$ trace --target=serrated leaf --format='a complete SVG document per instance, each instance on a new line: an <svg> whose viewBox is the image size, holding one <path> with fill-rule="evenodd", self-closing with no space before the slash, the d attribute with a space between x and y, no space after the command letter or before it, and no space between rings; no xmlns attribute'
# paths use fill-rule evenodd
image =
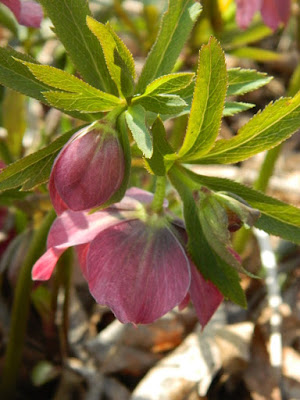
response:
<svg viewBox="0 0 300 400"><path fill-rule="evenodd" d="M38 80L41 81L47 85L60 90L72 93L81 94L92 97L96 97L101 100L105 103L118 105L121 101L118 97L102 91L95 88L78 78L72 75L67 72L50 66L45 65L41 65L20 61L25 64Z"/></svg>
<svg viewBox="0 0 300 400"><path fill-rule="evenodd" d="M107 68L101 46L96 38L91 32L87 26L86 22L86 18L90 13L87 0L39 0L46 11L55 28L55 32L59 39L62 43L71 59L86 82L103 91L115 94L115 86L111 78Z"/></svg>
<svg viewBox="0 0 300 400"><path fill-rule="evenodd" d="M231 139L227 140L219 140L209 154L205 155L198 160L195 160L196 163L225 163L223 164L235 163L246 159L264 150L271 149L291 136L300 127L300 92L293 98L283 98L278 100L274 103L270 103L263 111L258 113L246 124L239 130L237 135Z"/></svg>
<svg viewBox="0 0 300 400"><path fill-rule="evenodd" d="M18 52L10 48L0 48L0 83L16 91L38 100L49 105L43 95L46 91L52 89L49 86L37 80L27 67L20 62L20 60L31 63L35 63L35 60L24 54ZM92 121L93 119L90 115L86 114L81 115L79 112L68 112L68 114L85 121Z"/></svg>
<svg viewBox="0 0 300 400"><path fill-rule="evenodd" d="M157 94L159 95L147 96L143 96L135 98L132 102L132 104L141 105L147 110L159 114L177 114L181 112L187 105L185 101L176 95L168 94Z"/></svg>
<svg viewBox="0 0 300 400"><path fill-rule="evenodd" d="M81 94L64 92L50 91L44 94L47 101L50 105L56 108L61 109L68 111L79 111L85 113L105 112L113 110L116 106L120 105L120 101L111 101L107 99L99 97L94 96L90 94ZM116 96L115 100L119 100Z"/></svg>
<svg viewBox="0 0 300 400"><path fill-rule="evenodd" d="M231 68L233 69L228 69L228 85L227 96L236 95L241 95L250 92L259 88L265 85L270 82L273 78L266 75L266 73L262 73L255 70L247 69L235 68Z"/></svg>
<svg viewBox="0 0 300 400"><path fill-rule="evenodd" d="M232 267L226 264L211 248L208 244L202 230L198 215L198 211L191 191L186 187L178 177L177 170L175 174L172 168L169 175L171 181L181 197L183 204L183 210L186 228L189 237L188 246L189 254L203 276L215 284L225 297L244 307L246 306L246 301L244 292L239 283L240 279L236 270Z"/></svg>
<svg viewBox="0 0 300 400"><path fill-rule="evenodd" d="M256 106L255 105L255 104L240 102L225 102L225 104L223 112L223 116L232 116L236 114L250 109Z"/></svg>
<svg viewBox="0 0 300 400"><path fill-rule="evenodd" d="M152 156L153 150L152 138L150 133L146 124L146 111L141 105L137 104L130 107L128 109L125 113L126 122L131 132L136 143L139 148L143 153L146 158L150 158Z"/></svg>
<svg viewBox="0 0 300 400"><path fill-rule="evenodd" d="M145 163L147 168L150 172L150 173L154 174L158 176L165 176L168 168L170 167L164 158L165 155L174 153L174 151L168 142L166 138L166 132L162 120L158 116L152 126L153 150L153 156L149 159L145 159Z"/></svg>
<svg viewBox="0 0 300 400"><path fill-rule="evenodd" d="M151 95L151 96L159 94L170 94L178 91L188 86L191 82L194 76L194 73L175 73L163 76L155 80L148 85L143 95Z"/></svg>
<svg viewBox="0 0 300 400"><path fill-rule="evenodd" d="M136 93L143 93L147 85L155 79L171 72L180 53L192 29L194 24L198 17L201 11L201 5L193 0L180 0L174 1L170 0L168 9L163 16L159 33L155 43L152 48L147 58L136 88Z"/></svg>
<svg viewBox="0 0 300 400"><path fill-rule="evenodd" d="M207 153L213 146L216 138L219 132L224 105L227 88L227 74L224 54L219 44L216 39L212 37L207 45L203 46L199 54L199 63L194 93L189 120L185 137L183 144L177 156L184 161L199 158L199 155Z"/></svg>
<svg viewBox="0 0 300 400"><path fill-rule="evenodd" d="M215 191L224 191L234 193L245 200L254 208L258 209L261 213L261 217L256 221L255 226L269 233L283 238L292 242L300 244L300 209L280 201L248 187L228 179L214 177L210 177L196 174L189 170L185 169L184 171L185 175L189 178L193 189L197 190L203 185Z"/></svg>
<svg viewBox="0 0 300 400"><path fill-rule="evenodd" d="M109 72L118 89L119 95L122 97L127 97L132 95L134 83L133 79L135 74L131 75L134 70L134 63L132 68L133 59L131 54L119 37L116 42L116 35L111 33L113 32L112 28L99 22L88 16L87 19L87 24L89 28L99 41L101 45Z"/></svg>
<svg viewBox="0 0 300 400"><path fill-rule="evenodd" d="M73 134L87 125L83 125L68 132L63 135L44 148L21 159L11 164L1 171L0 178L0 191L4 191L20 187L24 190L30 190L39 185L48 181L53 162L56 156L60 150Z"/></svg>

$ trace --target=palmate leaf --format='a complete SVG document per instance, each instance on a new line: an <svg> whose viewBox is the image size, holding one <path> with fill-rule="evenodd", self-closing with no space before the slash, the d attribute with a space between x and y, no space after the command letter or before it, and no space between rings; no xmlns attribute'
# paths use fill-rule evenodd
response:
<svg viewBox="0 0 300 400"><path fill-rule="evenodd" d="M86 23L86 18L90 13L87 0L39 0L53 24L55 28L55 33L64 46L71 59L86 82L103 91L116 94L115 85L111 78L107 68L101 46L96 38L89 29Z"/></svg>
<svg viewBox="0 0 300 400"><path fill-rule="evenodd" d="M83 125L64 134L44 148L21 159L11 164L1 171L0 178L0 191L4 191L20 187L23 190L28 191L43 183L47 182L49 177L53 162L59 151L71 137L75 133L87 125Z"/></svg>
<svg viewBox="0 0 300 400"><path fill-rule="evenodd" d="M255 226L271 234L278 236L295 243L300 244L300 209L280 201L248 187L228 179L214 177L210 177L196 174L189 170L184 169L184 174L189 181L188 183L194 190L198 190L201 186L205 186L215 191L222 191L234 193L245 200L254 208L260 210L261 216L255 224Z"/></svg>
<svg viewBox="0 0 300 400"><path fill-rule="evenodd" d="M179 175L178 171L174 172L174 169L171 169L169 175L171 181L178 192L183 203L183 210L186 228L189 237L188 246L189 254L203 276L215 284L225 297L229 299L243 307L247 306L244 292L239 283L240 279L236 270L227 264L210 248L204 235L201 226L198 215L198 211L191 190L185 185L181 179L177 179Z"/></svg>
<svg viewBox="0 0 300 400"><path fill-rule="evenodd" d="M140 94L143 93L147 85L158 77L168 74L171 72L180 53L201 11L201 5L193 0L169 0L169 6L167 11L162 18L161 27L157 39L148 56L137 85L135 92Z"/></svg>
<svg viewBox="0 0 300 400"><path fill-rule="evenodd" d="M87 24L89 28L99 41L102 48L109 73L116 85L120 96L125 97L132 95L134 86L135 69L132 55L120 38L116 35L109 24L105 25L88 16L87 19Z"/></svg>
<svg viewBox="0 0 300 400"><path fill-rule="evenodd" d="M109 111L121 104L122 100L115 96L97 89L78 78L65 71L46 65L41 65L20 61L27 66L32 73L38 80L51 87L62 90L65 92L52 91L48 91L43 94L48 103L57 108L70 111L96 112L105 111Z"/></svg>
<svg viewBox="0 0 300 400"><path fill-rule="evenodd" d="M207 154L197 160L193 160L194 163L216 163L227 164L242 161L262 151L271 149L291 136L300 126L300 92L293 98L283 98L278 100L274 103L269 104L263 111L258 113L246 124L239 130L237 135L231 139L227 140L221 140L217 141L214 148Z"/></svg>
<svg viewBox="0 0 300 400"><path fill-rule="evenodd" d="M207 45L202 46L199 55L199 63L190 115L184 142L178 154L178 158L185 162L197 158L202 154L206 154L213 146L216 138L219 132L227 88L227 74L224 54L219 44L216 39L212 37Z"/></svg>
<svg viewBox="0 0 300 400"><path fill-rule="evenodd" d="M151 96L144 96L138 97L135 101L131 101L133 105L140 105L144 107L148 111L158 114L172 114L176 116L178 114L187 106L186 102L183 99L176 95L170 94L159 94Z"/></svg>
<svg viewBox="0 0 300 400"><path fill-rule="evenodd" d="M37 79L24 64L20 63L20 60L34 64L36 61L27 55L20 53L11 48L0 48L0 83L12 89L28 96L36 99L48 105L50 105L45 98L43 94L49 90L51 90L51 87ZM78 112L66 112L76 118L86 121L90 121L94 120L94 117L88 114L81 114Z"/></svg>

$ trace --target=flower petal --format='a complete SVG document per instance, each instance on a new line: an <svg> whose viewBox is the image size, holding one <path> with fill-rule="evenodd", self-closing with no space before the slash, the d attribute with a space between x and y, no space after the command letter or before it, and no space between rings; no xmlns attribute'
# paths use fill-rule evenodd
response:
<svg viewBox="0 0 300 400"><path fill-rule="evenodd" d="M156 320L182 301L188 290L190 282L190 271L189 262L181 245L167 226L155 227L147 225L139 220L125 222L107 229L99 234L91 244L87 258L87 275L90 291L98 303L108 305L120 321L124 323L131 322L135 324L142 323L150 323Z"/></svg>
<svg viewBox="0 0 300 400"><path fill-rule="evenodd" d="M51 248L46 251L37 261L34 265L32 271L32 279L34 280L38 280L42 281L47 280L51 277L52 274L56 264L59 258L62 254L68 247L67 245L66 247L62 247L58 249L56 248Z"/></svg>
<svg viewBox="0 0 300 400"><path fill-rule="evenodd" d="M288 0L284 0L284 2L281 0L264 0L261 11L262 17L266 25L268 25L271 29L276 30L282 21L283 22L287 22L287 21L289 17L289 7Z"/></svg>
<svg viewBox="0 0 300 400"><path fill-rule="evenodd" d="M263 0L236 0L237 7L236 16L237 24L238 24L240 28L245 29L249 26L253 18L255 13L260 10L261 6Z"/></svg>
<svg viewBox="0 0 300 400"><path fill-rule="evenodd" d="M43 13L42 8L40 5L33 1L23 1L21 4L21 11L20 16L18 20L19 23L26 26L31 27L39 28L42 20L43 18Z"/></svg>
<svg viewBox="0 0 300 400"><path fill-rule="evenodd" d="M33 1L26 1L22 2L19 0L1 0L1 2L11 10L20 24L30 27L34 27L39 28L43 17L43 13L42 9L40 5Z"/></svg>
<svg viewBox="0 0 300 400"><path fill-rule="evenodd" d="M96 237L98 233L107 228L124 220L125 216L123 217L121 213L104 211L96 212L92 214L89 214L85 212L74 212L69 210L65 212L54 221L48 235L47 244L48 251L33 265L32 278L35 280L45 280L49 279L52 273L58 259L67 248L87 243L91 241ZM129 212L126 214L129 218L133 214Z"/></svg>
<svg viewBox="0 0 300 400"><path fill-rule="evenodd" d="M191 280L190 293L191 299L194 305L198 318L203 328L208 322L220 304L223 300L223 296L219 290L214 286L212 282L205 280L192 262L191 263Z"/></svg>
<svg viewBox="0 0 300 400"><path fill-rule="evenodd" d="M124 177L125 166L124 153L117 137L112 134L102 134L101 130L95 129L82 135L75 134L59 154L55 161L51 174L56 189L59 195L69 208L75 211L85 210L99 206L103 204L110 199L113 194L117 192L121 185Z"/></svg>

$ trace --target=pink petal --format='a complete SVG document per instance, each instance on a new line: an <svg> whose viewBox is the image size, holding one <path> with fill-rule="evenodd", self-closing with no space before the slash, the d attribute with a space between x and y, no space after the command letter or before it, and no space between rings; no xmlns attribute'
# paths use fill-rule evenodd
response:
<svg viewBox="0 0 300 400"><path fill-rule="evenodd" d="M87 280L87 267L86 269L87 261L87 255L89 248L90 244L88 242L87 244L83 244L76 246L76 251L78 258L79 263L81 268L81 270L86 280Z"/></svg>
<svg viewBox="0 0 300 400"><path fill-rule="evenodd" d="M209 281L206 281L198 271L194 264L191 261L191 280L190 291L191 299L194 305L199 321L203 328L208 322L220 304L223 300L223 296L213 283Z"/></svg>
<svg viewBox="0 0 300 400"><path fill-rule="evenodd" d="M49 279L57 262L58 259L67 248L87 243L93 240L97 235L100 232L108 227L121 222L125 218L119 213L111 213L107 211L102 211L91 214L80 212L66 211L55 220L49 232L47 242L47 251L34 265L32 273L32 278L35 280L45 280Z"/></svg>
<svg viewBox="0 0 300 400"><path fill-rule="evenodd" d="M51 200L53 207L57 215L61 215L64 211L68 210L68 206L65 203L61 198L55 186L53 174L50 175L49 185L48 187Z"/></svg>
<svg viewBox="0 0 300 400"><path fill-rule="evenodd" d="M238 24L240 28L245 29L249 26L256 12L260 10L261 6L263 0L236 0L237 7L236 16L237 24Z"/></svg>
<svg viewBox="0 0 300 400"><path fill-rule="evenodd" d="M40 5L33 1L25 1L21 2L20 0L1 0L1 2L11 10L14 14L19 23L26 26L39 28L43 17L43 13L42 9Z"/></svg>
<svg viewBox="0 0 300 400"><path fill-rule="evenodd" d="M32 271L32 279L34 280L38 280L42 281L47 280L51 277L52 274L56 264L59 258L62 254L68 247L62 247L58 249L56 248L51 248L46 251L37 261L34 265Z"/></svg>
<svg viewBox="0 0 300 400"><path fill-rule="evenodd" d="M111 134L107 135L102 134L100 129L95 129L87 133L81 135L75 134L65 146L59 154L55 161L51 174L52 187L51 198L54 204L57 204L54 187L63 201L71 209L75 211L85 210L99 206L103 204L110 199L113 194L120 188L124 177L125 163L123 151L117 137Z"/></svg>
<svg viewBox="0 0 300 400"><path fill-rule="evenodd" d="M288 18L289 18L290 6L289 0L264 0L261 11L262 17L266 25L268 25L271 29L276 30L281 22L287 22Z"/></svg>
<svg viewBox="0 0 300 400"><path fill-rule="evenodd" d="M87 271L89 286L91 293L99 304L105 304L110 307L120 321L124 323L131 322L135 324L142 323L150 323L156 320L182 301L186 294L190 283L190 271L189 262L182 247L175 236L166 226L156 227L148 225L138 219L134 221L128 221L107 229L99 234L91 244L87 258Z"/></svg>
<svg viewBox="0 0 300 400"><path fill-rule="evenodd" d="M43 13L42 8L40 5L33 1L23 1L21 4L21 11L20 16L18 20L20 24L30 27L32 27L39 28L42 20L43 18Z"/></svg>

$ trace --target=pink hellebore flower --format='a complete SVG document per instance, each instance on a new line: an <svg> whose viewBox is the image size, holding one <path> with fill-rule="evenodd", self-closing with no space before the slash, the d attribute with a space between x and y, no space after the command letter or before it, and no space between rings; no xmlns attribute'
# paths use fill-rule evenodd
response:
<svg viewBox="0 0 300 400"><path fill-rule="evenodd" d="M268 25L271 29L276 30L281 23L286 24L290 16L291 0L236 0L237 6L237 12L236 16L238 25L243 29L247 28L251 22L256 12L260 11L263 19L266 25Z"/></svg>
<svg viewBox="0 0 300 400"><path fill-rule="evenodd" d="M124 323L130 322L134 324L153 322L177 305L185 305L190 295L202 326L206 324L223 299L222 295L212 283L205 281L196 268L188 259L175 226L164 217L147 213L147 207L153 198L152 194L136 188L130 188L121 202L106 209L92 213L68 211L63 212L54 222L49 233L46 252L34 265L32 273L33 280L45 280L49 279L60 255L69 247L76 246L83 274L88 283L90 291L97 302L109 306L120 321Z"/></svg>
<svg viewBox="0 0 300 400"><path fill-rule="evenodd" d="M118 190L121 186L125 172L125 162L124 153L114 127L106 121L102 120L87 127L74 134L59 153L53 165L52 171L50 176L49 189L51 200L56 211L59 214L68 209L75 211L81 211L100 206L110 199Z"/></svg>
<svg viewBox="0 0 300 400"><path fill-rule="evenodd" d="M43 14L42 7L34 1L9 0L0 0L0 2L9 8L14 14L17 20L20 24L25 26L39 28L43 18Z"/></svg>

